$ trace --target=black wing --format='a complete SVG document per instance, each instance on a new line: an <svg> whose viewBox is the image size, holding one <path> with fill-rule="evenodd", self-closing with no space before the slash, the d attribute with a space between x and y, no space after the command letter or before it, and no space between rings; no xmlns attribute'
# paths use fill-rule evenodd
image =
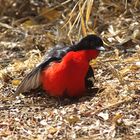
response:
<svg viewBox="0 0 140 140"><path fill-rule="evenodd" d="M94 73L92 67L90 66L88 70L87 74L85 78L85 85L87 89L91 89L94 85L94 83L93 83L95 78L94 75Z"/></svg>
<svg viewBox="0 0 140 140"><path fill-rule="evenodd" d="M40 74L42 70L43 69L47 67L51 62L56 61L60 61L65 54L70 51L71 51L73 47L55 46L57 47L54 47L50 49L47 51L47 55L45 57L44 61L41 63L28 74L23 80L17 88L15 94L15 96L19 94L20 93L26 92L32 90L30 89L35 89L39 87L41 85L40 78Z"/></svg>

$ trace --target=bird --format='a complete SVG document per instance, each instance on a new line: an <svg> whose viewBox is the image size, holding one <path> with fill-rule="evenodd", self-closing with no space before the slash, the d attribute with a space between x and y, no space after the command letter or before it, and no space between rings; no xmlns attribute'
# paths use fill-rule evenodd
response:
<svg viewBox="0 0 140 140"><path fill-rule="evenodd" d="M71 97L80 97L84 95L85 95L87 90L92 88L94 83L90 80L89 80L92 76L94 79L94 73L92 68L89 63L91 59L96 59L100 52L105 50L104 45L102 39L98 36L94 34L89 34L83 38L77 43L71 46L61 46L57 45L57 47L54 47L48 51L46 56L44 60L28 74L27 75L21 82L17 88L15 92L15 96L21 93L27 92L33 89L36 89L40 87L45 91L45 93L51 96L58 97L62 97L66 96Z"/></svg>

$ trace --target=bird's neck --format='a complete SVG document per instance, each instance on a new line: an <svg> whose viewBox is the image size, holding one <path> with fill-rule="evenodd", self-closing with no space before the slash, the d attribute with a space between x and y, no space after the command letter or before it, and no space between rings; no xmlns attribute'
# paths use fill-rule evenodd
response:
<svg viewBox="0 0 140 140"><path fill-rule="evenodd" d="M95 58L99 55L99 51L97 50L83 50L75 52L75 56L82 60L84 60L88 62L92 59L97 59Z"/></svg>
<svg viewBox="0 0 140 140"><path fill-rule="evenodd" d="M67 60L67 63L70 63L74 61L83 61L89 63L89 62L91 59L95 59L99 54L99 51L97 50L80 50L82 51L77 51L73 52L73 51L68 53L64 56L63 61L66 62Z"/></svg>
<svg viewBox="0 0 140 140"><path fill-rule="evenodd" d="M84 50L80 52L79 53L83 54L81 56L85 57L85 58L88 62L92 59L96 59L99 54L99 51L97 50Z"/></svg>

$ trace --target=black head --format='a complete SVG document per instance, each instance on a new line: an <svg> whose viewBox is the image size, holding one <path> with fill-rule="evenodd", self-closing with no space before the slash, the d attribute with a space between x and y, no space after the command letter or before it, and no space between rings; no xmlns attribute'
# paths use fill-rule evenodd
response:
<svg viewBox="0 0 140 140"><path fill-rule="evenodd" d="M105 50L103 47L103 42L101 38L96 35L91 34L93 35L88 35L82 39L81 40L78 44L77 43L75 47L78 49L76 50L87 50L91 49L100 50Z"/></svg>

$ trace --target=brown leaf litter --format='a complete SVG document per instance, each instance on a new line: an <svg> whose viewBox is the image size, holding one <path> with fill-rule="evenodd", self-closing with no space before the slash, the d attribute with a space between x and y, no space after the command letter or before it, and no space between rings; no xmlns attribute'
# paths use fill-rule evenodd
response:
<svg viewBox="0 0 140 140"><path fill-rule="evenodd" d="M0 38L0 139L28 139L35 140L50 139L87 140L92 139L96 140L113 139L133 139L140 139L140 57L139 24L140 19L139 10L140 3L138 0L130 1L126 1L104 0L100 1L86 0L87 1L80 0L76 2L68 0L61 3L58 1L51 2L28 0L24 3L17 0L7 1L2 0L0 6L0 31L1 29ZM43 91L32 91L29 95L21 94L13 100L12 97L17 86L26 74L37 64L42 60L46 50L50 47L52 47L58 43L69 44L78 40L82 33L84 35L90 32L100 34L104 40L109 46L106 51L101 54L96 61L92 61L91 64L95 73L95 86L98 90L92 95L88 95L74 101L66 98L62 100L47 96L44 95ZM68 32L70 36L66 36Z"/></svg>

